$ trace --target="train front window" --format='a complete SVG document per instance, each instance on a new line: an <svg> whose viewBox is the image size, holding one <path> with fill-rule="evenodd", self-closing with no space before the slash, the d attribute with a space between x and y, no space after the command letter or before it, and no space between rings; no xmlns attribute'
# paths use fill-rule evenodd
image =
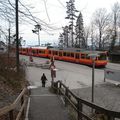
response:
<svg viewBox="0 0 120 120"><path fill-rule="evenodd" d="M86 59L90 59L90 57L87 53L86 58Z"/></svg>
<svg viewBox="0 0 120 120"><path fill-rule="evenodd" d="M106 54L101 53L99 57L98 56L98 60L106 60Z"/></svg>

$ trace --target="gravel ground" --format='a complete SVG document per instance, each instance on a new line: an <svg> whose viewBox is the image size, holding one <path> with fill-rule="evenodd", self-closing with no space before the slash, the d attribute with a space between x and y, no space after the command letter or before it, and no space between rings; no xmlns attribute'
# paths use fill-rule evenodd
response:
<svg viewBox="0 0 120 120"><path fill-rule="evenodd" d="M110 110L117 111L119 112L120 110L120 86L115 86L117 85L109 83L105 82L107 83L96 85L95 84L94 91L94 103L105 108ZM72 90L76 95L83 99L88 100L86 101L91 101L91 98L92 94L91 96L92 91L91 87L86 87L88 88L74 89Z"/></svg>

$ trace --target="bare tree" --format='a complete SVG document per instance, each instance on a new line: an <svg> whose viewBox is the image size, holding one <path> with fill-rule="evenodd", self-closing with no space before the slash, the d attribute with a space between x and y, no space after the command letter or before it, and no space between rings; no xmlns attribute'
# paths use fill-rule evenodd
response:
<svg viewBox="0 0 120 120"><path fill-rule="evenodd" d="M99 50L101 50L103 46L104 42L103 41L104 30L105 31L109 24L110 16L110 14L108 14L106 9L104 8L99 8L101 9L97 9L93 15L93 23L96 27L96 29L98 30L99 40L98 42L99 44L98 48L99 46Z"/></svg>
<svg viewBox="0 0 120 120"><path fill-rule="evenodd" d="M98 33L96 30L96 28L94 24L93 23L92 21L89 29L89 36L91 43L91 49L94 50L98 47L96 46L99 46Z"/></svg>
<svg viewBox="0 0 120 120"><path fill-rule="evenodd" d="M113 32L111 44L110 49L110 51L113 51L115 44L115 43L117 39L117 29L120 23L119 24L120 16L120 5L117 1L113 6L112 9L113 23L112 21L113 25Z"/></svg>
<svg viewBox="0 0 120 120"><path fill-rule="evenodd" d="M86 46L87 47L89 43L87 42L89 42L90 32L90 28L91 27L87 26L85 27L84 28L84 38Z"/></svg>

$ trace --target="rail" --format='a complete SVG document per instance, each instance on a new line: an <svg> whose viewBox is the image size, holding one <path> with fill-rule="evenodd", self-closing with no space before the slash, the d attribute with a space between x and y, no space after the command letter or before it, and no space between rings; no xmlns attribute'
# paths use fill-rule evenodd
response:
<svg viewBox="0 0 120 120"><path fill-rule="evenodd" d="M94 120L96 119L92 116L95 115L99 115L99 118L101 114L102 118L103 116L105 120L115 120L115 118L120 118L120 112L116 112L114 111L108 110L102 107L95 104L82 99L77 96L66 87L61 81L57 81L57 82L52 85L54 86L52 86L55 91L60 95L63 95L64 96L65 106L69 105L67 104L69 103L76 112L77 114L77 120ZM87 113L91 113L92 114L89 114ZM88 111L89 108L89 112Z"/></svg>
<svg viewBox="0 0 120 120"><path fill-rule="evenodd" d="M9 120L17 120L24 119L24 115L25 109L27 102L27 97L25 96L27 93L27 88L24 88L20 94L15 101L11 104L0 109L0 117L4 115L5 115L9 114L8 115ZM17 107L17 110L19 107L18 114L17 113L16 117L15 119L15 115L14 111Z"/></svg>

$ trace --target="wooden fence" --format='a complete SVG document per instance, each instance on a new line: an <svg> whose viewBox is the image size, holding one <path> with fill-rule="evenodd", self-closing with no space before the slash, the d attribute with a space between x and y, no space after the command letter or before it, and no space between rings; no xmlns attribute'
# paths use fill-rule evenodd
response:
<svg viewBox="0 0 120 120"><path fill-rule="evenodd" d="M53 84L54 91L55 90L59 95L63 95L64 97L65 104L67 107L68 103L69 103L76 112L77 114L77 120L95 120L92 115L95 114L97 114L105 117L101 120L115 120L115 118L120 118L120 112L117 112L109 110L106 109L93 103L87 101L80 98L74 94L60 81L59 81ZM88 111L86 112L84 111L88 110L88 108L90 109L92 114L91 113L91 117L90 118L90 113L88 116ZM86 107L87 109L84 108Z"/></svg>
<svg viewBox="0 0 120 120"><path fill-rule="evenodd" d="M17 120L24 119L25 111L24 111L27 104L27 98L29 98L25 95L27 95L27 88L24 88L20 94L15 101L11 104L0 109L0 116L8 115L9 120ZM17 115L16 114L16 119L15 117L15 113L14 112L16 108L18 109L19 107L19 110L17 111L19 111Z"/></svg>

